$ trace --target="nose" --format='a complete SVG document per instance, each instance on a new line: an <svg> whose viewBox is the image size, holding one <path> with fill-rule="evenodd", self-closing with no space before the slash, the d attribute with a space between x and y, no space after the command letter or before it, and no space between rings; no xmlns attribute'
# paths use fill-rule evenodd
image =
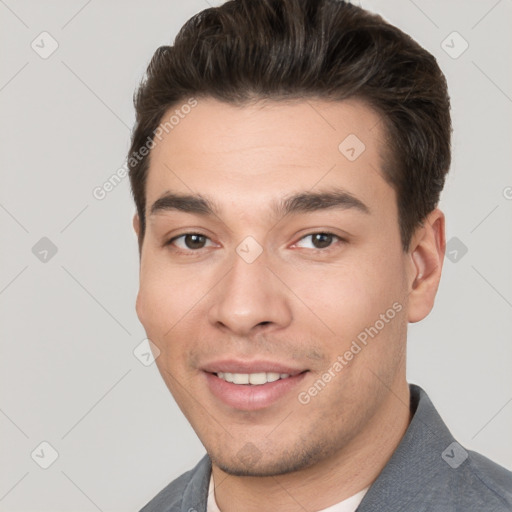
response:
<svg viewBox="0 0 512 512"><path fill-rule="evenodd" d="M239 255L235 255L232 268L215 288L215 292L212 296L212 305L208 313L209 321L215 326L240 336L247 336L263 329L268 330L286 327L293 319L286 287L267 266L265 251L252 263L245 262Z"/></svg>

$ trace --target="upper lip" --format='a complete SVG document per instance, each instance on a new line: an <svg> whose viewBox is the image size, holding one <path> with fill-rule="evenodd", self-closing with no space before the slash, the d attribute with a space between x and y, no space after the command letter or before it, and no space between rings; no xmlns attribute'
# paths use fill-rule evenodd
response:
<svg viewBox="0 0 512 512"><path fill-rule="evenodd" d="M201 367L202 370L209 373L240 373L244 374L259 373L273 373L288 374L292 376L303 372L306 369L300 369L276 362L258 360L248 361L229 359L212 362Z"/></svg>

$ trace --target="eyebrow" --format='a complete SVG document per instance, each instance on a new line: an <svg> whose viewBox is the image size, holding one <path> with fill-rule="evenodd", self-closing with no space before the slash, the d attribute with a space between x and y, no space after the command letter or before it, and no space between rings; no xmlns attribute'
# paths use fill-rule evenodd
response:
<svg viewBox="0 0 512 512"><path fill-rule="evenodd" d="M277 216L281 217L291 214L306 213L334 209L344 210L353 209L366 214L370 213L369 207L359 199L347 191L340 189L334 189L322 192L302 192L286 197L271 204L270 209ZM221 216L221 208L211 199L200 194L194 195L187 195L167 192L153 203L150 210L150 216L165 211L177 211L205 216Z"/></svg>

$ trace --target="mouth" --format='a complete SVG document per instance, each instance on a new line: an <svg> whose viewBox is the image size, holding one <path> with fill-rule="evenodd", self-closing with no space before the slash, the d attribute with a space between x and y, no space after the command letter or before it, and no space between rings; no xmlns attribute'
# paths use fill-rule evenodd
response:
<svg viewBox="0 0 512 512"><path fill-rule="evenodd" d="M268 408L277 403L287 399L293 401L297 397L292 393L310 370L302 370L264 362L259 363L223 362L203 368L203 374L206 378L206 386L215 399L231 409L243 411L253 411Z"/></svg>
<svg viewBox="0 0 512 512"><path fill-rule="evenodd" d="M239 385L247 385L260 386L283 379L289 378L291 374L285 373L268 372L248 373L241 373L219 372L214 375L227 382Z"/></svg>

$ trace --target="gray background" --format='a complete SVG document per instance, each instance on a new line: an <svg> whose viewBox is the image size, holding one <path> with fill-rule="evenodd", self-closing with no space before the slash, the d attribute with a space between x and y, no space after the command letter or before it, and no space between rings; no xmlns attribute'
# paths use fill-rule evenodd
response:
<svg viewBox="0 0 512 512"><path fill-rule="evenodd" d="M2 56L0 75L1 170L0 215L2 238L0 277L1 334L0 383L0 511L136 511L171 480L194 465L204 450L163 384L155 365L146 366L132 353L146 336L133 310L138 282L138 253L130 222L134 211L126 178L101 201L91 194L124 164L134 117L131 96L155 48L171 42L179 27L193 14L209 6L204 0L171 1L0 0L0 45ZM447 260L435 308L426 321L410 326L408 379L425 387L459 442L512 469L512 371L511 319L512 187L511 165L512 83L510 64L512 0L450 1L362 1L363 6L378 12L410 34L436 56L448 79L453 103L454 159L441 204L446 214L450 256ZM50 50L52 42L42 31L47 31L60 46L45 60L31 46L32 40L40 52ZM58 459L45 470L39 465L51 462L51 450L41 442L47 441L58 453ZM58 248L55 255L42 237L46 237Z"/></svg>

